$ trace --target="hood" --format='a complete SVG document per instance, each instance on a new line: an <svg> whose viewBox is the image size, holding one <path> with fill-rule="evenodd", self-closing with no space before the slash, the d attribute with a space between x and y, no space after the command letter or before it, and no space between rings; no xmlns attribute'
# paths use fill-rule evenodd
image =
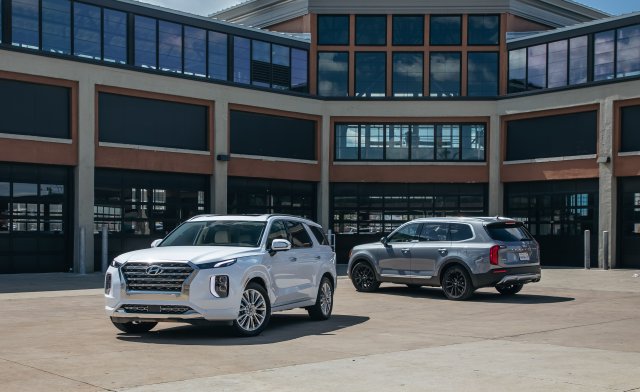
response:
<svg viewBox="0 0 640 392"><path fill-rule="evenodd" d="M169 246L165 247L159 247L139 250L123 254L117 257L116 260L122 263L130 261L188 261L195 264L214 261L253 255L259 252L259 248L236 247L218 246Z"/></svg>

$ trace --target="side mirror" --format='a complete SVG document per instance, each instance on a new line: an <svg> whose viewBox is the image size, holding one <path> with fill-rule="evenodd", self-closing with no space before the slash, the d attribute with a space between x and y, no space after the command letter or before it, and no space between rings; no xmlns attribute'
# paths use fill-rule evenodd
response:
<svg viewBox="0 0 640 392"><path fill-rule="evenodd" d="M381 243L386 247L388 243L388 240L386 236L384 238L383 236L380 240Z"/></svg>
<svg viewBox="0 0 640 392"><path fill-rule="evenodd" d="M154 248L158 246L162 241L162 239L158 239L154 240L151 244L151 248Z"/></svg>
<svg viewBox="0 0 640 392"><path fill-rule="evenodd" d="M291 249L292 245L288 240L284 239L274 239L272 242L271 247L271 251L275 252L282 251L286 251Z"/></svg>

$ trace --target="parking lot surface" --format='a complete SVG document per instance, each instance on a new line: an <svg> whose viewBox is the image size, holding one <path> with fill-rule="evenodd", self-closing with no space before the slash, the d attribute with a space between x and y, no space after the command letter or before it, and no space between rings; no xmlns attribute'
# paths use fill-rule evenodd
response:
<svg viewBox="0 0 640 392"><path fill-rule="evenodd" d="M468 302L449 302L438 288L409 289L403 286L383 285L377 293L357 293L347 279L339 279L332 319L324 322L311 322L303 310L275 314L265 332L257 338L235 338L223 327L162 323L147 335L127 335L118 332L104 315L100 275L0 275L0 389L4 391L306 391L324 390L361 391L395 390L408 391L627 391L640 390L640 278L637 271L623 270L608 271L567 269L544 269L541 283L528 285L515 297L503 297L492 289L482 289Z"/></svg>

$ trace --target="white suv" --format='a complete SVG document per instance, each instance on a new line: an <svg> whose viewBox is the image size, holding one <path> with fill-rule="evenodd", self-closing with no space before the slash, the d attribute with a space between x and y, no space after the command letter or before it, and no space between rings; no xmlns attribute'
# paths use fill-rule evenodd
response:
<svg viewBox="0 0 640 392"><path fill-rule="evenodd" d="M117 328L128 333L140 333L150 331L158 322L167 321L179 322L218 321L233 325L238 334L244 336L256 336L267 326L272 312L305 307L313 320L325 320L330 317L333 305L333 295L337 282L335 255L319 225L307 219L285 215L196 216L181 225L162 240L153 241L152 248L126 253L115 258L107 272L105 280L106 313Z"/></svg>

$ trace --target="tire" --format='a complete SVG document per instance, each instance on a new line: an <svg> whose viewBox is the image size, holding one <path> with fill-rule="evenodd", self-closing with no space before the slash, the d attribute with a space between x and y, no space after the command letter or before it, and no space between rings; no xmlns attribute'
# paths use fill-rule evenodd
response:
<svg viewBox="0 0 640 392"><path fill-rule="evenodd" d="M266 328L271 316L271 308L269 299L266 290L260 285L254 282L250 282L244 290L241 299L240 310L238 316L233 322L233 329L237 335L245 337L257 336Z"/></svg>
<svg viewBox="0 0 640 392"><path fill-rule="evenodd" d="M473 284L466 270L462 267L458 265L455 265L445 270L442 281L442 288L446 297L451 300L465 300L471 297L474 291Z"/></svg>
<svg viewBox="0 0 640 392"><path fill-rule="evenodd" d="M329 278L325 276L322 279L319 285L317 299L315 305L307 308L308 313L311 319L314 320L320 321L329 319L331 315L333 306L333 294L334 294L332 282Z"/></svg>
<svg viewBox="0 0 640 392"><path fill-rule="evenodd" d="M514 295L521 291L524 285L520 283L515 283L513 284L503 285L494 287L496 288L496 289L500 294L509 296L510 295Z"/></svg>
<svg viewBox="0 0 640 392"><path fill-rule="evenodd" d="M378 289L380 285L380 283L376 278L375 272L369 263L360 261L360 262L356 263L351 272L351 279L353 284L357 291L364 292L372 292Z"/></svg>
<svg viewBox="0 0 640 392"><path fill-rule="evenodd" d="M413 284L406 284L406 286L410 289L418 289L422 287L421 285Z"/></svg>
<svg viewBox="0 0 640 392"><path fill-rule="evenodd" d="M112 318L111 320L114 326L122 332L135 334L148 332L155 327L159 323L155 322L145 322L135 321L122 323L116 321Z"/></svg>

